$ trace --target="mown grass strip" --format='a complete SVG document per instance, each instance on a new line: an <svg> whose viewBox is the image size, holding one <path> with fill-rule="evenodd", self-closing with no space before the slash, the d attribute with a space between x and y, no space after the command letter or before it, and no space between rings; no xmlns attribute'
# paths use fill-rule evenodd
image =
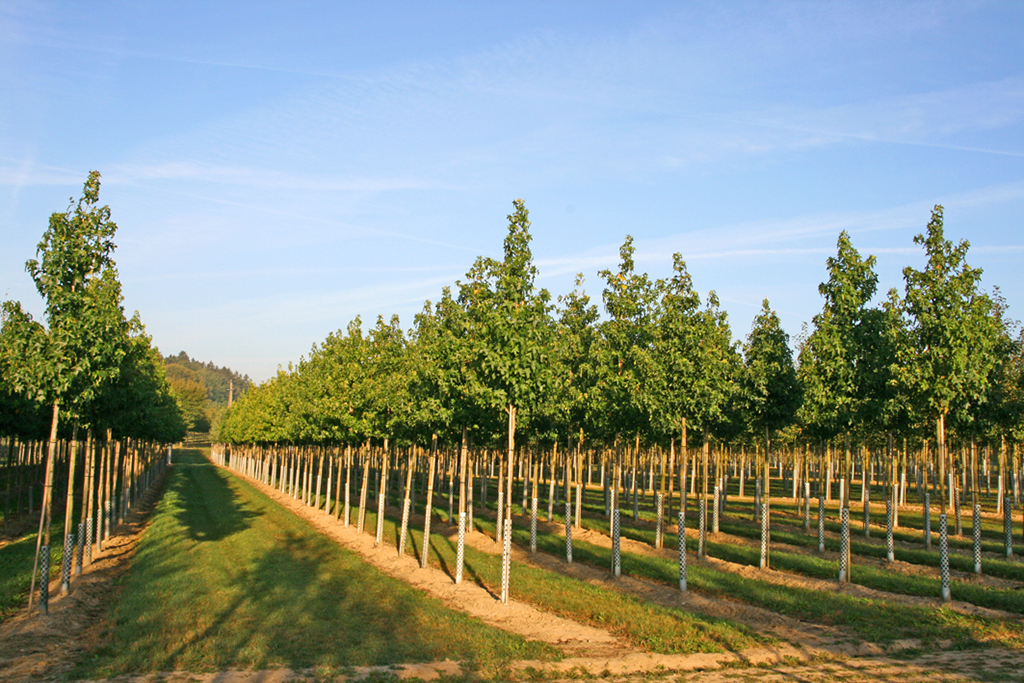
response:
<svg viewBox="0 0 1024 683"><path fill-rule="evenodd" d="M851 572L853 582L876 590L918 597L935 598L941 594L938 578L915 576L889 571L882 567L858 565L855 555ZM1024 614L1024 593L1011 589L998 589L977 585L971 582L954 580L951 585L954 599L983 607ZM820 579L835 579L838 575L838 561L824 558L772 549L771 562L773 568ZM733 545L709 540L707 546L709 556L749 566L760 566L760 552L758 547ZM1020 580L1022 568L1019 563L988 559L985 565L992 575ZM808 546L812 543L817 547L817 538L793 532L777 532L772 530L772 540ZM621 531L623 537L653 545L654 530L623 524ZM919 562L927 565L938 566L938 551L933 552L898 549L896 558L907 561L922 559L920 555L933 556L934 562ZM757 538L758 530L724 522L719 525L722 531L750 538ZM607 519L584 518L583 527L608 535L610 531ZM950 554L951 567L973 572L973 558ZM876 546L851 539L851 551L863 550L865 555L877 553ZM838 551L838 540L830 540L827 547ZM666 535L666 545L670 538L675 539L676 535ZM881 556L885 556L885 548L880 546Z"/></svg>
<svg viewBox="0 0 1024 683"><path fill-rule="evenodd" d="M512 598L575 621L608 630L640 649L663 654L684 654L735 651L772 643L772 639L755 633L749 627L726 620L712 618L639 600L631 596L537 567L514 561L509 591ZM483 586L495 595L500 594L501 556L481 552L467 545L465 552L467 578ZM452 540L440 534L431 533L431 562L452 574L457 550ZM397 538L397 520L385 515L385 538ZM422 531L413 529L411 533L414 542L409 552L418 553L422 545ZM367 529L375 528L376 514L367 511Z"/></svg>
<svg viewBox="0 0 1024 683"><path fill-rule="evenodd" d="M923 517L920 503L914 504L910 496L911 504L901 507L899 514L900 527L894 530L894 540L923 546ZM781 518L788 525L801 525L803 518L803 505L787 495L791 489L786 488L786 492L773 491L771 502L774 521ZM1002 554L1004 550L1003 520L985 517L982 521L982 548L984 552ZM950 548L970 552L974 546L971 531L971 512L969 507L963 507L963 518L964 535L959 537L953 534L954 514L951 509L948 514L950 533ZM738 499L738 483L730 483L729 517L753 519L753 501L750 497ZM587 490L584 503L584 513L593 517L604 517L603 493L598 487ZM853 502L851 519L854 536L863 535L862 516L857 490L850 495ZM840 533L836 499L827 503L826 531ZM640 503L640 519L651 523L654 519L653 504L649 491ZM884 525L884 510L872 509L872 533L877 537L885 533L878 525ZM693 494L689 494L687 521L696 522L697 501ZM939 513L933 508L931 519L933 542L937 542L939 523ZM631 520L632 497L622 499L624 521ZM817 498L811 498L812 529L816 531L817 517ZM1024 546L1019 543L1020 535L1018 531L1013 552L1018 555L1024 554ZM878 491L872 491L876 507L882 499ZM679 502L677 491L672 507L676 510ZM753 492L753 483L748 483L747 494ZM994 496L986 504L991 508L995 500ZM1014 522L1019 530L1019 516ZM777 487L777 481L773 481L773 489Z"/></svg>
<svg viewBox="0 0 1024 683"><path fill-rule="evenodd" d="M552 659L559 655L552 647L501 631L448 608L402 582L385 575L341 547L243 481L213 466L196 451L179 451L163 497L141 542L111 615L115 625L109 642L86 659L75 673L75 678L103 678L129 673L173 670L206 671L230 668L257 669L284 667L340 671L347 667L449 659L472 662L479 667L497 666L514 659Z"/></svg>
<svg viewBox="0 0 1024 683"><path fill-rule="evenodd" d="M995 558L985 557L983 561L983 569L985 574L995 577L1024 582L1024 563ZM911 564L939 568L939 554L937 550L914 549L896 546L895 551L896 559ZM779 541L792 545L817 549L818 545L816 534L811 536L801 532L773 529L771 533L773 541ZM869 543L858 539L851 533L851 551L854 556L885 558L888 554L884 545ZM722 522L719 528L724 532L751 539L759 538L759 531L743 525ZM952 569L972 573L974 568L973 557L965 554L950 553L950 565ZM835 552L839 551L839 538L826 538L826 549Z"/></svg>
<svg viewBox="0 0 1024 683"><path fill-rule="evenodd" d="M920 550L925 552L923 536L923 520L920 514L915 515L900 511L900 528L894 528L894 541L920 546ZM993 521L985 520L983 527L982 552L1002 555L1005 551L1002 522L998 522L998 529ZM958 537L953 534L952 514L949 525L949 545L951 550L959 550L969 554L973 551L973 540L969 518L965 517L964 524L964 536ZM825 530L834 534L840 534L841 528L835 508L826 513ZM872 526L872 537L881 541L885 539L884 515L878 515L876 510L874 519L876 525L880 522L883 526ZM852 518L859 510L851 509L851 539L863 538L863 524ZM938 513L933 511L932 520L932 546L937 548L939 528ZM782 523L788 526L798 526L797 518L792 515L782 515ZM816 539L817 529L817 509L812 505L812 533ZM1024 548L1020 543L1014 545L1014 553L1020 555ZM802 514L799 518L802 525Z"/></svg>
<svg viewBox="0 0 1024 683"><path fill-rule="evenodd" d="M923 516L920 505L908 506L901 507L899 514L900 527L894 529L894 540L907 543L923 546ZM982 518L982 551L992 553L1004 554L1004 533L1002 519ZM964 534L958 537L954 533L955 516L952 510L948 511L949 539L950 548L970 552L973 548L973 539L971 531L971 512L964 507L962 521ZM793 506L793 499L772 499L773 528L775 519L781 518L788 525L802 525L803 507ZM826 509L825 530L838 534L841 528L838 520L837 501L832 501ZM734 518L742 516L748 519L752 518L752 506L748 501L729 501L729 516ZM863 535L862 510L859 503L854 502L851 512L851 532L854 537ZM885 511L872 509L872 536L884 538ZM932 542L937 545L939 525L939 513L933 508L931 516ZM812 532L816 535L817 523L817 500L812 498L811 509ZM1014 546L1014 554L1024 553L1024 546L1018 542ZM1014 523L1019 529L1019 517ZM695 509L691 500L690 512ZM1018 531L1016 541L1020 538Z"/></svg>
<svg viewBox="0 0 1024 683"><path fill-rule="evenodd" d="M913 576L887 570L876 566L858 565L854 559L851 569L851 580L856 583L879 591L922 597L935 598L941 595L939 577ZM952 592L955 599L988 608L1024 614L1024 596L1019 591L994 589L961 581L952 581ZM822 579L835 579L838 575L838 561L809 555L786 552L775 549L771 554L771 563L774 568L810 577ZM713 557L750 566L759 566L760 548L733 545L708 541L708 554Z"/></svg>
<svg viewBox="0 0 1024 683"><path fill-rule="evenodd" d="M781 586L691 563L688 572L688 585L694 590L755 605L804 621L845 628L853 635L866 641L886 645L901 639L919 639L932 648L941 641L950 641L959 648L984 646L993 641L1009 647L1024 648L1024 624L1016 620L1004 620L961 614L945 607L915 606L789 586ZM650 579L669 585L678 583L678 564L667 558L622 552L623 574ZM602 568L611 568L611 550L574 540L574 560ZM538 548L557 556L564 552L564 538L556 534L538 533ZM514 531L516 543L528 542L527 531ZM477 525L493 533L493 522L480 518ZM671 547L678 542L675 535L666 535L666 546ZM772 552L773 562L778 554Z"/></svg>

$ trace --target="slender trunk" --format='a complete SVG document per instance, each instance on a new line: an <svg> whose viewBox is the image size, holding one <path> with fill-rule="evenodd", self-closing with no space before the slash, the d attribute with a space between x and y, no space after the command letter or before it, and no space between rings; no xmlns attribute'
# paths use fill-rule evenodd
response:
<svg viewBox="0 0 1024 683"><path fill-rule="evenodd" d="M96 445L93 439L93 434L91 429L87 435L86 460L86 478L84 494L82 516L86 523L86 538L82 539L82 543L85 550L85 565L91 564L91 550L90 535L93 531L95 494L94 490L95 468L95 455Z"/></svg>
<svg viewBox="0 0 1024 683"><path fill-rule="evenodd" d="M944 414L940 414L937 420L936 426L937 430L938 464L938 471L937 476L940 489L940 499L941 513L945 515L947 506L946 501L946 446L945 435Z"/></svg>
<svg viewBox="0 0 1024 683"><path fill-rule="evenodd" d="M364 528L365 518L365 514L367 502L371 455L368 449L360 449L362 452L363 466L360 485L360 496L359 509L357 517L357 532L362 532Z"/></svg>
<svg viewBox="0 0 1024 683"><path fill-rule="evenodd" d="M406 474L404 486L402 505L402 519L399 542L398 553L400 556L405 554L405 549L408 532L408 527L415 460L415 454L411 449L406 459Z"/></svg>
<svg viewBox="0 0 1024 683"><path fill-rule="evenodd" d="M61 594L66 595L70 588L70 571L72 559L73 534L74 498L76 467L78 447L76 426L74 430L68 453L68 476L66 492L65 516L63 534L63 546L61 588Z"/></svg>
<svg viewBox="0 0 1024 683"><path fill-rule="evenodd" d="M50 508L54 461L56 454L56 446L59 412L59 404L56 400L53 405L51 428L47 454L46 468L44 478L44 494L42 503L34 564L29 596L28 611L31 612L36 577L38 572L42 552L49 553L50 537ZM40 576L41 593L48 598L48 590L49 576ZM41 597L40 604L40 611L45 615L48 611L48 602ZM48 568L48 559L41 564ZM45 533L45 544L41 542ZM47 588L42 588L45 582Z"/></svg>
<svg viewBox="0 0 1024 683"><path fill-rule="evenodd" d="M762 498L760 515L761 525L761 548L760 569L766 569L770 567L770 465L769 459L770 447L770 434L767 425L765 431L765 446L763 460L763 475Z"/></svg>
<svg viewBox="0 0 1024 683"><path fill-rule="evenodd" d="M504 485L506 489L505 496L503 557L502 568L502 582L501 599L502 603L507 603L509 596L510 573L512 501L511 503L513 466L515 446L516 414L518 409L510 402L507 407L508 419L508 436L507 479Z"/></svg>
<svg viewBox="0 0 1024 683"><path fill-rule="evenodd" d="M685 515L687 510L687 479L688 457L687 424L687 419L683 417L681 423L680 450L681 463L679 473L680 498L681 496L679 511Z"/></svg>
<svg viewBox="0 0 1024 683"><path fill-rule="evenodd" d="M316 481L316 488L314 500L314 505L316 510L320 510L321 496L321 491L323 480L323 475L325 456L322 451L319 455L318 471Z"/></svg>
<svg viewBox="0 0 1024 683"><path fill-rule="evenodd" d="M432 510L434 483L436 471L437 451L437 434L433 432L431 442L432 442L429 460L429 469L427 485L427 490L425 502L425 515L423 539L423 545L421 553L421 568L425 568L428 563L430 539L430 529Z"/></svg>

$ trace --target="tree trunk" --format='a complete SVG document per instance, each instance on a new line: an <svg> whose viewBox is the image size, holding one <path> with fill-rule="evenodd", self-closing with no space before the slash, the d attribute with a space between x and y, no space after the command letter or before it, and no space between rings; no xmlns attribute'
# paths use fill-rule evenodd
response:
<svg viewBox="0 0 1024 683"><path fill-rule="evenodd" d="M437 434L433 432L431 442L431 450L429 458L429 468L427 486L427 492L425 502L425 515L423 539L423 545L421 553L421 569L427 566L429 558L430 528L432 512L433 493L436 470L437 450Z"/></svg>
<svg viewBox="0 0 1024 683"><path fill-rule="evenodd" d="M46 466L44 478L44 493L40 516L40 520L34 564L29 596L28 609L31 613L33 595L42 552L49 553L50 532L51 494L53 479L54 460L56 456L56 445L59 414L59 403L55 400L53 407L50 436L48 446ZM49 578L48 574L44 576L40 575L41 596L40 605L40 611L44 614L48 613L48 602L42 598L48 596L48 588ZM42 563L48 568L49 561ZM45 544L41 542L45 533ZM46 587L42 588L45 581Z"/></svg>
<svg viewBox="0 0 1024 683"><path fill-rule="evenodd" d="M679 476L680 494L681 498L679 511L685 515L687 510L687 479L688 457L687 424L687 420L684 416L681 421L681 435L680 439L681 457L681 464L679 472Z"/></svg>
<svg viewBox="0 0 1024 683"><path fill-rule="evenodd" d="M507 604L509 597L512 521L512 482L515 446L516 414L518 409L510 402L507 407L508 419L508 445L507 468L507 478L504 484L506 488L505 498L504 525L503 531L504 535L502 562L502 579L501 602Z"/></svg>
<svg viewBox="0 0 1024 683"><path fill-rule="evenodd" d="M73 434L69 450L68 461L68 477L66 491L66 497L65 516L63 534L63 543L64 553L62 557L61 594L66 596L70 589L70 571L72 559L69 542L73 545L72 536L74 532L73 528L75 475L78 447L76 426L73 430Z"/></svg>

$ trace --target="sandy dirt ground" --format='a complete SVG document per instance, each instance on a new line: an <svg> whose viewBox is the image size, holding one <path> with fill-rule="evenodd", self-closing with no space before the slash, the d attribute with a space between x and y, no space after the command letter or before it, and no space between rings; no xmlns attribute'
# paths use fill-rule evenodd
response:
<svg viewBox="0 0 1024 683"><path fill-rule="evenodd" d="M490 590L467 580L456 586L447 569L421 568L411 551L400 558L390 538L375 548L372 528L361 532L274 489L250 480L251 484L381 570L443 600L448 605L505 630L550 643L565 653L563 661L552 663L521 661L510 666L509 676L517 679L627 681L652 680L713 682L738 680L789 681L1024 681L1024 653L998 648L910 656L917 642L896 643L889 651L854 640L841 631L803 622L739 602L701 595L630 577L613 578L608 572L515 547L513 561L529 563L653 602L740 622L779 640L779 646L718 654L662 655L640 651L609 632L550 614L515 600L504 606ZM78 658L102 644L108 627L106 611L120 576L128 567L157 493L153 491L75 584L70 595L54 597L48 617L19 614L0 625L0 681L65 680ZM270 683L334 679L334 673L281 669L268 671L161 672L115 678L120 683ZM709 558L702 562L766 581L872 597L936 604L930 599L882 594L863 587L796 576L784 572L764 571ZM462 674L458 662L439 662L398 667L352 669L338 680L385 676L429 680ZM483 552L501 552L491 537L471 531L466 542ZM606 547L611 540L596 532L575 529L573 538ZM646 554L673 553L623 538L623 550ZM960 603L953 606L960 611L998 616L1003 614ZM454 540L455 530L436 520L431 529ZM422 528L423 517L414 517L411 524ZM558 532L562 528L541 523L541 527ZM750 541L728 536L738 544ZM526 521L518 517L513 523L520 526Z"/></svg>

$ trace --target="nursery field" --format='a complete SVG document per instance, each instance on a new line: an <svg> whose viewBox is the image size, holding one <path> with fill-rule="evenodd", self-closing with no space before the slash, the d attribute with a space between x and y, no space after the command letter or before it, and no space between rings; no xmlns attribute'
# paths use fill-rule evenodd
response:
<svg viewBox="0 0 1024 683"><path fill-rule="evenodd" d="M449 522L445 496L436 494L427 561L423 567L423 500L412 512L403 544L401 500L389 499L379 526L375 507L368 506L360 532L355 507L348 517L328 499L273 487L207 460L208 451L178 451L159 498L154 497L147 522L131 522L94 566L106 574L102 591L88 573L64 603L56 597L47 627L76 642L75 647L51 649L46 664L20 668L12 646L27 620L19 616L0 625L0 672L5 680L37 680L41 671L66 680L214 681L397 679L490 680L895 680L1016 680L1024 659L1021 562L986 556L986 575L953 569L953 602L942 604L931 551L916 548L909 512L904 516L897 563L886 563L884 539L859 537L853 545L853 583L835 582L837 530L828 526L826 551L819 554L817 534L807 534L795 501L774 501L772 570L758 570L757 526L751 521L751 500L734 496L717 532L708 534L706 558L696 558L695 524L688 521L688 591L679 592L677 529L667 526L663 548L654 548L654 526L647 514L622 519L621 576L612 575L613 549L600 488L587 492L581 526L572 530L573 562L567 563L564 519L542 513L537 525L535 554L530 551L529 516L514 516L510 601L500 603L502 545L495 543L495 505L478 506L465 540L463 581L456 586L457 530ZM86 609L87 619L73 617L74 609Z"/></svg>

